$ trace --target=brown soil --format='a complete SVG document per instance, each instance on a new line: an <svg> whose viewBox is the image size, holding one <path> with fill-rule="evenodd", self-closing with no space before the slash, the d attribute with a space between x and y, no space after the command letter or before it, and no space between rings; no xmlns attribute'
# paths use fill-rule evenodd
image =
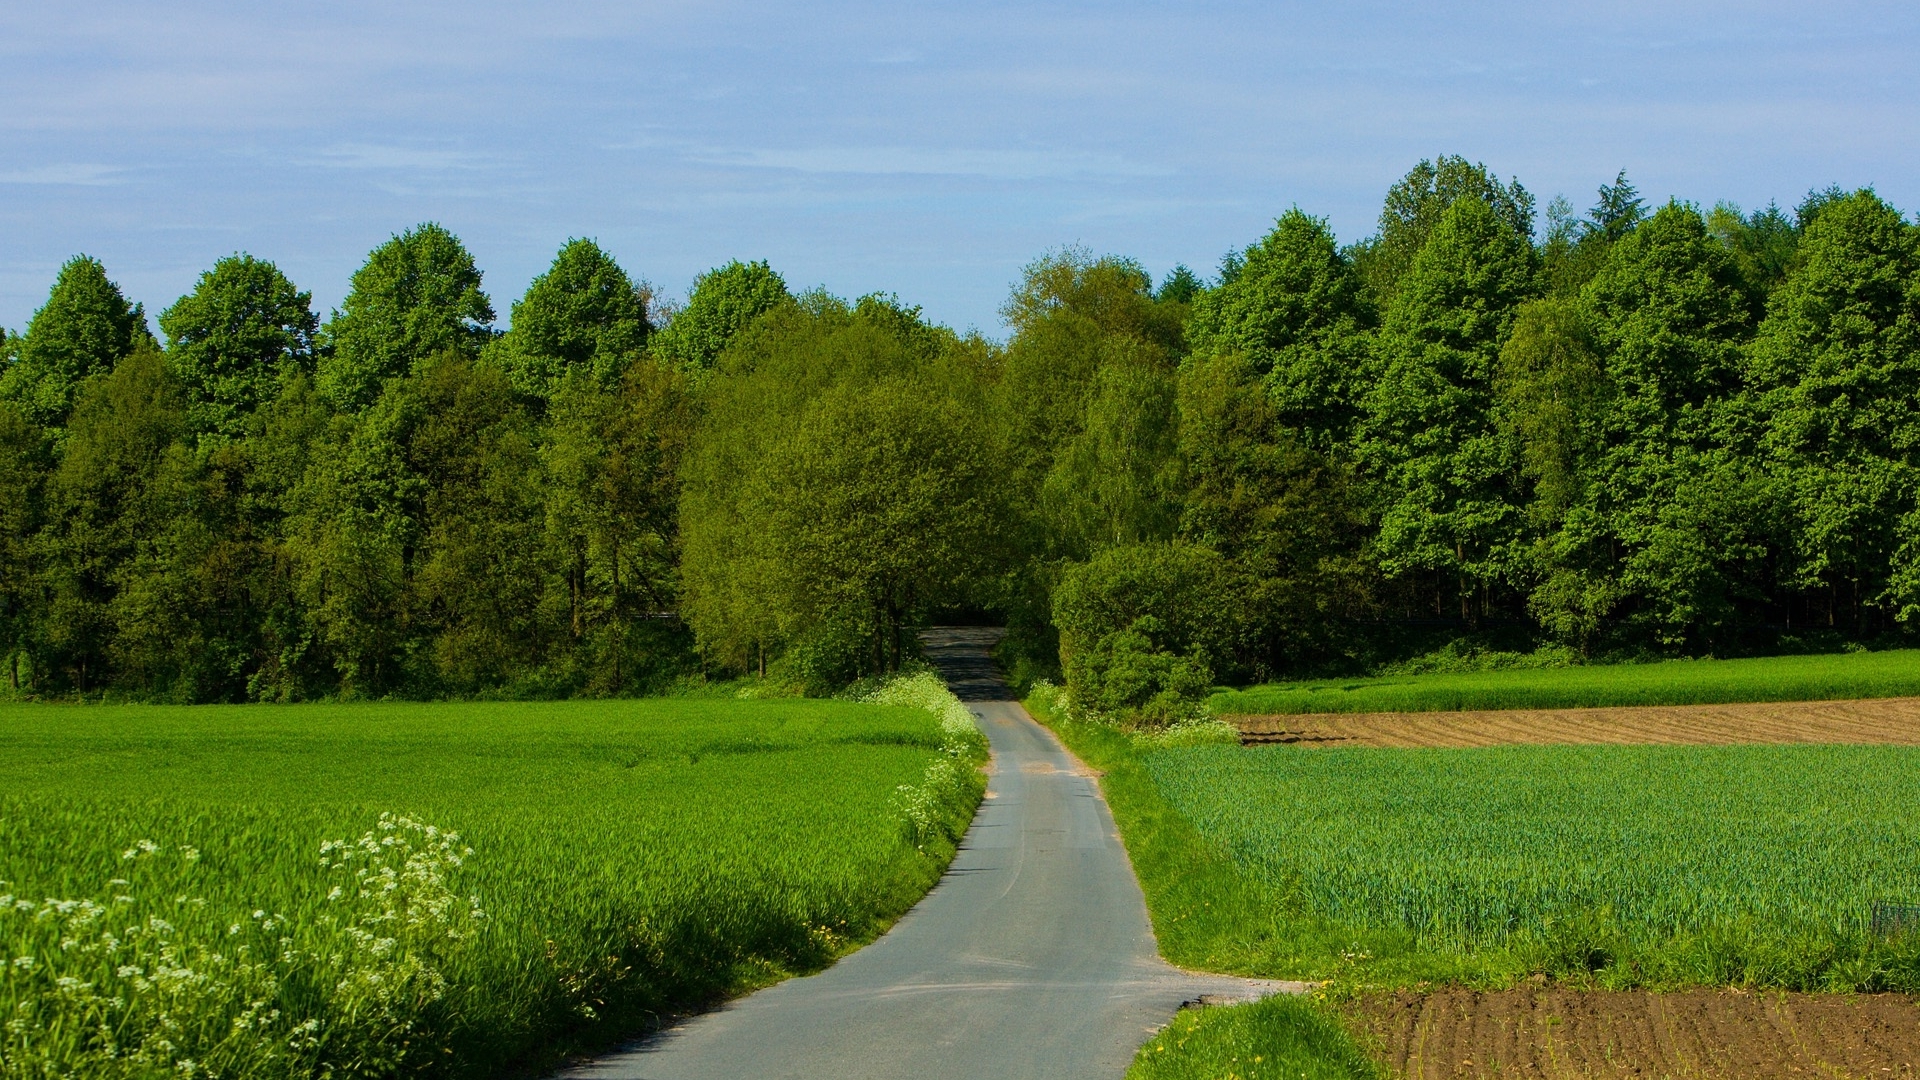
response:
<svg viewBox="0 0 1920 1080"><path fill-rule="evenodd" d="M1496 992L1444 989L1425 994L1408 991L1365 998L1348 1006L1349 1019L1395 1076L1416 1080L1451 1078L1623 1078L1688 1077L1758 1080L1793 1077L1913 1077L1920 1074L1920 1005L1904 995L1823 995L1704 990L1668 993L1588 991L1540 988Z"/></svg>
<svg viewBox="0 0 1920 1080"><path fill-rule="evenodd" d="M1774 743L1854 743L1920 745L1920 697L1863 700L1710 705L1532 710L1227 716L1241 730L1244 743L1290 743L1306 746L1419 747L1479 747L1508 744L1587 743L1686 744Z"/></svg>

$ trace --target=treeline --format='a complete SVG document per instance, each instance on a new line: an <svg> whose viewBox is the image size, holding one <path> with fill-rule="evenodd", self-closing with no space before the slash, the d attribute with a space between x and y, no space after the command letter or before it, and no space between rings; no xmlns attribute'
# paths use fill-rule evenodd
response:
<svg viewBox="0 0 1920 1080"><path fill-rule="evenodd" d="M794 294L766 264L731 263L700 278L682 309L666 308L591 241L571 240L513 308L504 334L469 253L444 228L423 225L376 249L326 322L270 262L224 258L157 320L165 344L93 259L70 261L23 335L6 337L0 404L0 630L14 684L41 694L112 692L177 700L645 692L701 675L762 674L818 690L900 664L926 619L969 614L1008 620L1007 659L1026 675L1057 668L1089 703L1170 714L1213 682L1427 663L1772 651L1902 638L1920 597L1920 231L1870 191L1814 193L1794 211L1645 205L1622 175L1584 217L1556 199L1538 232L1532 195L1457 157L1422 163L1390 191L1375 236L1343 248L1322 221L1295 209L1206 282L1181 267L1156 285L1134 261L1063 250L1030 266L1007 303L1005 345L932 325L894 298Z"/></svg>

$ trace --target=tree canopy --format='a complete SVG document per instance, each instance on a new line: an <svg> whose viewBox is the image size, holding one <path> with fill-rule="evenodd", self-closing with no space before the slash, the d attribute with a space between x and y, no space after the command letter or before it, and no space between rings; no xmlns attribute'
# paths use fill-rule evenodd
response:
<svg viewBox="0 0 1920 1080"><path fill-rule="evenodd" d="M1920 620L1920 226L1871 190L1817 189L1788 211L1650 200L1620 171L1589 200L1555 196L1536 229L1534 195L1464 157L1422 161L1387 191L1377 232L1350 244L1298 206L1225 255L1212 278L1074 246L1042 253L1008 290L1005 341L954 333L896 296L793 292L767 262L731 261L698 277L684 304L662 299L592 239L568 239L517 301L501 334L472 255L441 225L406 229L372 251L326 324L275 264L242 252L219 260L159 316L165 349L99 261L80 255L62 267L24 333L0 332L0 643L6 693L187 701L643 693L707 679L751 678L750 692L829 692L910 662L917 628L935 619L1004 620L1002 655L1015 679L1063 678L1078 704L1156 722L1180 719L1214 682L1467 666L1914 645Z"/></svg>

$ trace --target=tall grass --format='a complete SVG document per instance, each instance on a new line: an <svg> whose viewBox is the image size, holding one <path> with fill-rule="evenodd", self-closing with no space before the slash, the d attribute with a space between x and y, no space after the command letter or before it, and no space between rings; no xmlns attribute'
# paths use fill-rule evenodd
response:
<svg viewBox="0 0 1920 1080"><path fill-rule="evenodd" d="M289 1077L496 1074L538 1068L569 1050L605 1045L680 1011L822 964L881 930L936 880L978 801L983 744L923 689L906 704L682 701L197 708L0 707L0 1075Z"/></svg>
<svg viewBox="0 0 1920 1080"><path fill-rule="evenodd" d="M1658 663L1449 673L1279 683L1213 694L1208 703L1216 714L1282 714L1701 704L1863 698L1920 695L1920 649L1882 652L1724 660L1683 660Z"/></svg>

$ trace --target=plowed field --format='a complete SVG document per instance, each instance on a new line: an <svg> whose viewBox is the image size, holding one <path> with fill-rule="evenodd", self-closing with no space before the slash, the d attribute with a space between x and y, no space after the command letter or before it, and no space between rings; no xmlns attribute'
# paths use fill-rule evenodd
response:
<svg viewBox="0 0 1920 1080"><path fill-rule="evenodd" d="M1859 700L1675 706L1483 711L1228 716L1247 744L1288 743L1304 746L1419 747L1479 747L1515 744L1659 744L1822 743L1920 745L1920 696Z"/></svg>
<svg viewBox="0 0 1920 1080"><path fill-rule="evenodd" d="M1543 988L1496 992L1444 989L1425 994L1406 992L1364 998L1348 1007L1350 1019L1396 1076L1416 1080L1451 1078L1621 1078L1688 1077L1763 1080L1793 1077L1912 1077L1920 1072L1920 1006L1903 995L1814 995L1705 990L1670 993L1585 991Z"/></svg>

